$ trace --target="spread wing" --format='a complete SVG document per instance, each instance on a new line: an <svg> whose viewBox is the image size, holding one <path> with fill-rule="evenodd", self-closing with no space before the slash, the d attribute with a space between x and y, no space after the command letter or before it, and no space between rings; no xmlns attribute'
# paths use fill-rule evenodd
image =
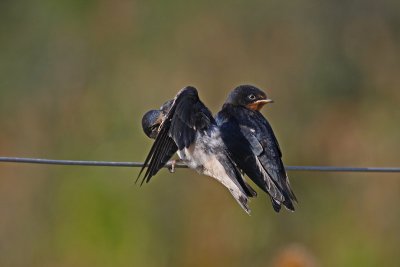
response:
<svg viewBox="0 0 400 267"><path fill-rule="evenodd" d="M150 181L151 177L155 175L168 161L177 150L181 150L190 146L195 140L197 131L208 127L210 123L215 123L211 113L199 99L196 88L191 87L186 87L180 91L175 98L170 109L160 127L159 133L154 142L139 174L138 179L147 165L148 166L141 183Z"/></svg>
<svg viewBox="0 0 400 267"><path fill-rule="evenodd" d="M242 108L225 107L217 116L217 122L220 127L223 139L236 164L248 175L250 179L271 196L273 206L276 211L280 210L281 202L290 210L294 210L293 202L296 198L291 189L282 160L281 161L282 154L275 136L267 120L263 117L261 113L252 111Z"/></svg>

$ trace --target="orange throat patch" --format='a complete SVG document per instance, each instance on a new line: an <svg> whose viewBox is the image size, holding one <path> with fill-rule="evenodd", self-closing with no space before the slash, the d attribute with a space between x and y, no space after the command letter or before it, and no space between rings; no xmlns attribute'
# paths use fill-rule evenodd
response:
<svg viewBox="0 0 400 267"><path fill-rule="evenodd" d="M252 103L251 103L245 106L249 109L255 111L260 111L262 108L266 103L266 102L257 101Z"/></svg>

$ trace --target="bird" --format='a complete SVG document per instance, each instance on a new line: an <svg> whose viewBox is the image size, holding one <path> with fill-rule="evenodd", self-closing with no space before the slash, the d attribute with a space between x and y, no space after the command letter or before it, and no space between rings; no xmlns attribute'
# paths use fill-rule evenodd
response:
<svg viewBox="0 0 400 267"><path fill-rule="evenodd" d="M257 193L246 182L240 171L229 155L227 148L222 140L219 128L211 112L203 103L199 98L197 89L191 86L187 86L180 90L169 106L166 115L161 111L149 113L144 120L146 128L155 130L156 125L160 123L154 135L156 135L155 140L146 158L138 176L138 180L147 165L147 169L142 179L141 184L149 182L152 177L161 169L176 152L181 160L190 168L200 173L214 178L226 187L245 212L250 213L250 209L248 203L249 198L255 197ZM148 123L153 122L154 126ZM148 136L153 136L153 134L148 134Z"/></svg>
<svg viewBox="0 0 400 267"><path fill-rule="evenodd" d="M294 203L297 199L292 189L282 161L282 153L275 135L269 122L260 112L263 106L273 102L273 100L269 99L264 91L252 85L240 85L233 90L228 96L220 111L216 114L216 122L220 129L221 137L229 152L232 159L240 170L246 174L255 184L270 196L273 208L276 212L280 212L282 203L288 210L295 211Z"/></svg>

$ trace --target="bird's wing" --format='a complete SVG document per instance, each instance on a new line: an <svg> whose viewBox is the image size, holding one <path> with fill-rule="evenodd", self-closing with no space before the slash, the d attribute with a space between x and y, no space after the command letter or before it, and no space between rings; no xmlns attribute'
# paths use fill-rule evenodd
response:
<svg viewBox="0 0 400 267"><path fill-rule="evenodd" d="M232 109L221 112L217 121L221 129L223 139L227 146L236 164L263 190L271 196L274 209L279 212L281 202L290 209L294 209L291 201L296 199L290 187L281 158L282 155L279 146L272 129L261 113L256 114L245 109L238 110Z"/></svg>
<svg viewBox="0 0 400 267"><path fill-rule="evenodd" d="M152 176L154 176L168 161L176 151L190 146L194 141L196 137L196 131L207 127L213 119L211 113L198 98L197 91L194 87L186 87L178 93L173 102L170 109L160 127L159 133L151 148L138 177L139 178L145 167L148 166L142 181L149 182Z"/></svg>
<svg viewBox="0 0 400 267"><path fill-rule="evenodd" d="M217 116L217 121L220 127L222 139L226 145L233 160L237 165L250 179L273 198L283 201L284 198L275 184L266 172L257 156L263 153L263 148L256 138L247 131L243 129L235 118L227 114L228 118L222 122Z"/></svg>
<svg viewBox="0 0 400 267"><path fill-rule="evenodd" d="M183 92L178 96L168 116L171 119L169 129L169 135L175 142L179 150L189 147L195 140L197 132L208 128L210 124L215 123L211 113L205 105L198 99L197 90L195 95L191 94L183 94Z"/></svg>
<svg viewBox="0 0 400 267"><path fill-rule="evenodd" d="M254 142L258 141L256 148L252 145L252 149L263 168L279 189L285 198L283 203L289 210L294 210L293 201L297 201L296 197L291 189L289 181L282 160L282 154L277 140L270 124L260 112L252 112L253 118L248 123L248 127L241 127L241 130L248 140L252 139ZM259 144L263 149L261 153L257 153Z"/></svg>

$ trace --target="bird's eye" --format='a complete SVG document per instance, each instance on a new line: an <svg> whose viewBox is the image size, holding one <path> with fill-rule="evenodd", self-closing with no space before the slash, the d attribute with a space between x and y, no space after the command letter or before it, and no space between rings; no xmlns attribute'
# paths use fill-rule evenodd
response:
<svg viewBox="0 0 400 267"><path fill-rule="evenodd" d="M255 100L256 98L257 97L253 94L251 94L247 97L251 100Z"/></svg>

